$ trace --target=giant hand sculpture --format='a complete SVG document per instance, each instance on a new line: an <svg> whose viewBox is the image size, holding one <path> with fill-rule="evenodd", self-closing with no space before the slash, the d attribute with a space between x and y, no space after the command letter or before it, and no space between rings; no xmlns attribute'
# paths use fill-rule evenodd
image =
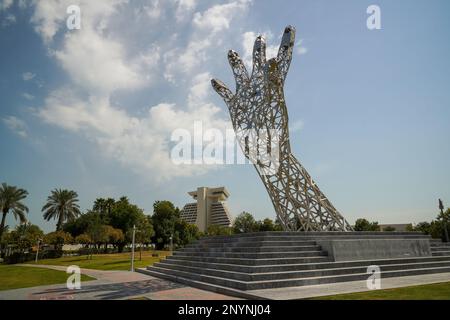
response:
<svg viewBox="0 0 450 320"><path fill-rule="evenodd" d="M286 231L346 231L352 229L348 223L319 189L307 172L291 152L289 137L287 108L285 103L283 87L289 68L295 43L295 29L289 25L285 30L277 57L266 61L266 46L264 38L260 36L255 41L253 53L253 70L250 77L239 55L232 50L227 54L236 82L236 91L234 95L220 80L212 80L212 85L215 90L224 100L228 107L235 132L244 155L253 163L268 192L273 204L279 220ZM268 143L266 156L251 151L257 143L252 143L247 134L250 130L258 135L264 132L265 136L264 141L274 139L269 132L278 132L277 140L278 148L271 148ZM269 170L274 167L272 161L267 159L276 159L278 163L275 170Z"/></svg>

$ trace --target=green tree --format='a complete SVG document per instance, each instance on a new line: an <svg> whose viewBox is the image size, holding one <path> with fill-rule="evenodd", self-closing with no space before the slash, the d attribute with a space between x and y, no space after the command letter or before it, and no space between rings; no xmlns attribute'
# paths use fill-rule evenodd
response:
<svg viewBox="0 0 450 320"><path fill-rule="evenodd" d="M42 239L44 235L43 231L36 225L28 223L23 224L19 225L12 231L9 240L14 243L21 252L28 250L37 245L38 240Z"/></svg>
<svg viewBox="0 0 450 320"><path fill-rule="evenodd" d="M107 252L108 245L111 244L115 247L118 247L124 243L125 237L122 230L114 228L111 225L93 224L88 227L86 234L91 240L91 243L96 245L98 251L103 244L104 248L104 252Z"/></svg>
<svg viewBox="0 0 450 320"><path fill-rule="evenodd" d="M450 209L449 207L446 211L440 212L437 218L437 221L440 223L442 231L442 239L445 241L449 241L450 227Z"/></svg>
<svg viewBox="0 0 450 320"><path fill-rule="evenodd" d="M4 228L4 231L1 238L0 239L0 248L7 244L8 242L10 237L9 226L6 225Z"/></svg>
<svg viewBox="0 0 450 320"><path fill-rule="evenodd" d="M151 218L148 216L144 216L139 219L139 220L136 225L135 236L135 243L140 245L139 246L140 250L139 249L140 255L139 260L142 260L142 255L143 245L151 243L151 240L155 233L152 223ZM133 229L130 229L127 234L127 237L131 239L132 237Z"/></svg>
<svg viewBox="0 0 450 320"><path fill-rule="evenodd" d="M82 233L84 234L81 234L76 237L75 236L74 242L77 244L85 245L86 246L91 244L92 242L92 240L88 234Z"/></svg>
<svg viewBox="0 0 450 320"><path fill-rule="evenodd" d="M370 222L367 220L363 218L356 220L354 230L357 231L380 231L380 226L379 228L378 222Z"/></svg>
<svg viewBox="0 0 450 320"><path fill-rule="evenodd" d="M65 232L61 230L57 231L56 231L46 234L44 237L44 243L54 246L55 250L61 251L64 245L73 243L73 238L70 233Z"/></svg>
<svg viewBox="0 0 450 320"><path fill-rule="evenodd" d="M275 222L269 218L267 218L262 221L258 221L258 230L263 232L266 231L282 231L282 228L280 224L273 223Z"/></svg>
<svg viewBox="0 0 450 320"><path fill-rule="evenodd" d="M0 188L0 209L2 213L2 217L0 225L0 240L2 236L5 229L6 217L10 210L13 214L15 219L19 219L22 224L27 222L26 214L29 210L27 206L24 205L22 201L27 197L28 193L26 190L18 188L14 186L10 186L3 182ZM0 250L1 253L1 247Z"/></svg>
<svg viewBox="0 0 450 320"><path fill-rule="evenodd" d="M70 233L73 237L77 237L79 235L86 233L89 227L93 225L102 225L106 224L102 216L98 212L94 211L89 211L86 213L81 215L76 219L68 222L63 225L63 230Z"/></svg>
<svg viewBox="0 0 450 320"><path fill-rule="evenodd" d="M105 231L104 225L100 224L92 224L88 226L88 227L85 234L88 235L92 242L92 244L96 246L98 252L98 249L99 251L101 245L109 241L109 238Z"/></svg>
<svg viewBox="0 0 450 320"><path fill-rule="evenodd" d="M217 225L210 225L207 229L207 235L210 236L226 235L230 235L233 233L233 229L230 227L221 226ZM198 235L201 236L201 235L202 234Z"/></svg>
<svg viewBox="0 0 450 320"><path fill-rule="evenodd" d="M233 229L234 233L245 233L254 232L258 231L258 224L250 213L246 212L242 212L241 214L237 216L233 224Z"/></svg>
<svg viewBox="0 0 450 320"><path fill-rule="evenodd" d="M109 219L111 226L122 231L125 236L124 241L118 244L119 252L122 252L124 247L126 243L130 243L131 241L130 233L128 231L133 228L134 225L137 225L140 220L146 217L142 209L135 205L130 203L127 197L122 197L115 203L111 211Z"/></svg>
<svg viewBox="0 0 450 320"><path fill-rule="evenodd" d="M187 222L181 219L177 219L177 220L175 224L174 241L174 245L175 244L179 246L184 246L200 238L200 233L198 228L196 225L187 223Z"/></svg>
<svg viewBox="0 0 450 320"><path fill-rule="evenodd" d="M175 229L175 225L179 217L179 212L170 201L156 201L153 206L153 212L152 219L155 233L154 237L154 241L156 245L156 248L160 250L170 243L170 237L174 235Z"/></svg>
<svg viewBox="0 0 450 320"><path fill-rule="evenodd" d="M93 242L91 238L88 234L84 233L85 234L81 234L76 237L75 237L74 241L76 244L80 244L84 246L87 250L87 259L92 259L92 251L90 247L90 246Z"/></svg>
<svg viewBox="0 0 450 320"><path fill-rule="evenodd" d="M94 203L93 208L92 210L99 213L104 223L109 223L109 219L111 215L113 209L116 202L115 199L111 198L103 199L105 198L97 198Z"/></svg>
<svg viewBox="0 0 450 320"><path fill-rule="evenodd" d="M391 226L388 226L382 229L384 230L382 231L387 232L392 232L396 231L396 228Z"/></svg>
<svg viewBox="0 0 450 320"><path fill-rule="evenodd" d="M111 244L116 245L124 241L125 237L122 231L122 230L114 228L108 225L105 225L106 229L105 231L108 237L108 243Z"/></svg>
<svg viewBox="0 0 450 320"><path fill-rule="evenodd" d="M78 203L78 194L74 191L65 190L59 189L54 189L51 193L47 200L46 204L43 206L42 211L44 214L44 219L48 221L52 219L57 219L56 231L62 231L63 223L67 221L71 221L77 218L81 214Z"/></svg>

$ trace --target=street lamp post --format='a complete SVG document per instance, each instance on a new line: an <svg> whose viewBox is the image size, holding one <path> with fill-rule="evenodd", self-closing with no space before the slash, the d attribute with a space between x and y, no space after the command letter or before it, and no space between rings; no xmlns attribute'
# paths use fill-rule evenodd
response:
<svg viewBox="0 0 450 320"><path fill-rule="evenodd" d="M170 239L170 251L173 251L173 234L171 234Z"/></svg>
<svg viewBox="0 0 450 320"><path fill-rule="evenodd" d="M447 244L449 241L450 243L449 236L447 226L448 222L447 219L444 214L444 207L443 203L441 199L439 199L439 209L441 210L441 214L444 225L444 230Z"/></svg>
<svg viewBox="0 0 450 320"><path fill-rule="evenodd" d="M37 248L35 260L36 264L38 261L38 255L39 255L40 241L42 240L38 239L37 242Z"/></svg>
<svg viewBox="0 0 450 320"><path fill-rule="evenodd" d="M134 262L135 254L134 250L135 244L135 239L136 227L137 226L133 225L133 229L132 242L132 255L131 268L131 272L134 272Z"/></svg>

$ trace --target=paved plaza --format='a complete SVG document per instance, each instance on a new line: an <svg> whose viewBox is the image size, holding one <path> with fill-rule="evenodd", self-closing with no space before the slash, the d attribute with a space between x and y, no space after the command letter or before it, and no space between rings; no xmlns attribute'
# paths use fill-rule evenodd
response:
<svg viewBox="0 0 450 320"><path fill-rule="evenodd" d="M145 275L136 272L122 271L107 271L87 269L81 269L81 273L97 279L92 281L82 282L82 286L80 290L71 290L67 289L66 284L60 284L10 290L0 291L0 300L115 300L138 299L163 300L233 300L237 298L227 296L190 287ZM21 266L39 267L62 271L66 272L66 267L62 266L30 265L23 265Z"/></svg>
<svg viewBox="0 0 450 320"><path fill-rule="evenodd" d="M87 269L81 269L82 273L97 279L92 281L83 282L80 290L68 290L65 284L61 284L19 289L0 291L0 300L117 300L138 299L161 300L237 300L238 298L228 296L191 287L173 282L134 272L122 271L106 271ZM283 300L300 299L339 294L368 291L365 281L352 281L350 282L336 283L308 286L246 291L249 295L263 299ZM450 273L434 274L389 278L382 279L382 289L396 288L444 282L450 281ZM48 266L22 265L25 266L47 268L66 272L66 266Z"/></svg>

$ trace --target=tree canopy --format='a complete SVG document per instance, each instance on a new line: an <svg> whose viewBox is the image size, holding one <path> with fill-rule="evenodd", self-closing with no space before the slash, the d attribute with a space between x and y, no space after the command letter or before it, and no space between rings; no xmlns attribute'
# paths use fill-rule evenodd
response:
<svg viewBox="0 0 450 320"><path fill-rule="evenodd" d="M29 209L22 201L28 196L28 192L25 190L14 186L10 186L3 182L0 188L0 209L2 213L2 217L0 225L0 240L2 237L2 235L5 230L6 217L10 210L13 214L15 219L20 221L22 224L27 222L26 214L28 213Z"/></svg>
<svg viewBox="0 0 450 320"><path fill-rule="evenodd" d="M78 194L74 191L70 190L54 189L51 193L43 207L42 211L44 214L44 219L48 221L52 219L57 219L56 231L62 230L64 222L69 221L73 221L81 214L80 209L78 203Z"/></svg>

